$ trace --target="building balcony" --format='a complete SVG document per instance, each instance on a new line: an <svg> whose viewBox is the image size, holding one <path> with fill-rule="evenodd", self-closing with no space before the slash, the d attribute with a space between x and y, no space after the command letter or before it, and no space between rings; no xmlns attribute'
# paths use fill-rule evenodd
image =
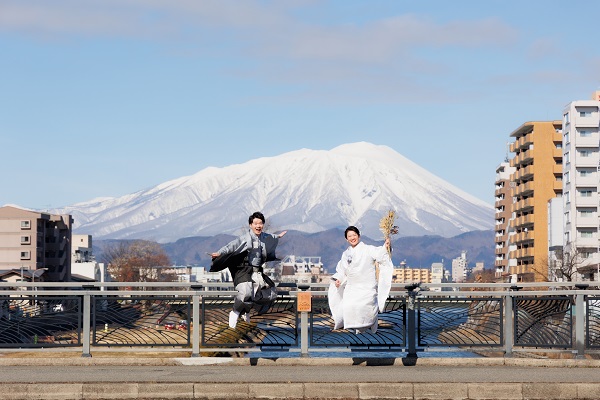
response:
<svg viewBox="0 0 600 400"><path fill-rule="evenodd" d="M594 228L598 227L599 223L599 221L597 217L577 217L576 222L576 226L579 227L590 228Z"/></svg>
<svg viewBox="0 0 600 400"><path fill-rule="evenodd" d="M578 167L586 167L597 168L599 162L599 158L596 154L596 156L592 156L584 157L580 155L575 156L575 165Z"/></svg>
<svg viewBox="0 0 600 400"><path fill-rule="evenodd" d="M596 187L598 184L598 178L595 176L586 176L584 177L577 177L575 181L575 185L578 187Z"/></svg>
<svg viewBox="0 0 600 400"><path fill-rule="evenodd" d="M560 181L556 180L558 181L554 181L553 185L553 189L555 192L564 190L563 189L563 184L562 180Z"/></svg>
<svg viewBox="0 0 600 400"><path fill-rule="evenodd" d="M589 238L578 237L576 241L576 246L580 248L582 247L589 248L597 248L599 244L598 238L597 237L593 237Z"/></svg>
<svg viewBox="0 0 600 400"><path fill-rule="evenodd" d="M518 243L528 241L533 241L535 238L535 232L533 231L529 231L527 232L521 232L516 234L514 238L514 243Z"/></svg>
<svg viewBox="0 0 600 400"><path fill-rule="evenodd" d="M528 166L520 169L514 173L515 177L514 181L520 181L521 179L528 178L532 176L533 176L533 166L530 165Z"/></svg>
<svg viewBox="0 0 600 400"><path fill-rule="evenodd" d="M534 214L529 214L527 215L515 218L515 227L533 225L534 221Z"/></svg>
<svg viewBox="0 0 600 400"><path fill-rule="evenodd" d="M563 153L562 148L556 148L554 149L553 150L553 158L558 159L556 158L561 159L563 155Z"/></svg>
<svg viewBox="0 0 600 400"><path fill-rule="evenodd" d="M515 211L517 210L521 210L529 208L531 208L534 206L534 202L532 197L526 199L524 199L517 202L515 207Z"/></svg>
<svg viewBox="0 0 600 400"><path fill-rule="evenodd" d="M562 143L562 140L563 136L562 132L554 132L552 140L557 143Z"/></svg>
<svg viewBox="0 0 600 400"><path fill-rule="evenodd" d="M575 202L576 206L581 207L597 207L599 202L598 196L592 196L586 197L580 196L576 196Z"/></svg>
<svg viewBox="0 0 600 400"><path fill-rule="evenodd" d="M577 136L576 141L576 145L578 148L581 147L598 148L599 141L598 136L597 134L594 134L588 137L583 137Z"/></svg>
<svg viewBox="0 0 600 400"><path fill-rule="evenodd" d="M531 180L530 182L518 184L515 189L515 196L519 196L525 194L523 193L532 192L534 188L533 183Z"/></svg>
<svg viewBox="0 0 600 400"><path fill-rule="evenodd" d="M502 243L506 244L508 240L508 236L507 234L503 234L501 235L497 235L495 238L495 243Z"/></svg>
<svg viewBox="0 0 600 400"><path fill-rule="evenodd" d="M535 149L527 149L529 150L522 151L517 158L517 164L519 165L525 162L529 161L534 158L535 153Z"/></svg>
<svg viewBox="0 0 600 400"><path fill-rule="evenodd" d="M529 247L527 248L523 248L511 251L509 254L509 258L513 259L532 258L534 254L533 250L535 249L533 247Z"/></svg>
<svg viewBox="0 0 600 400"><path fill-rule="evenodd" d="M556 175L562 175L563 171L563 165L561 164L555 164L553 167L553 173Z"/></svg>

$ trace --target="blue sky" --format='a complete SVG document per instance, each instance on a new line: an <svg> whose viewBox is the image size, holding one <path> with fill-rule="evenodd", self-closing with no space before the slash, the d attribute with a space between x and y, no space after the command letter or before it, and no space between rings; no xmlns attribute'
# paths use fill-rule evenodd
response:
<svg viewBox="0 0 600 400"><path fill-rule="evenodd" d="M600 87L600 47L597 42L600 1L516 1L288 0L258 1L246 0L0 0L0 205L11 204L37 209L55 208L99 197L124 195L213 166L221 167L304 148L329 150L341 144L362 141L386 145L464 191L493 204L495 167L504 160L509 134L525 121L561 119L563 108L569 101L587 99Z"/></svg>

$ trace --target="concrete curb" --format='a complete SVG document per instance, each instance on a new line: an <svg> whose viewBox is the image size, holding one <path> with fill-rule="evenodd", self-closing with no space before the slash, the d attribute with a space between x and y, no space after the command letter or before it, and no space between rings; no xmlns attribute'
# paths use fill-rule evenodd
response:
<svg viewBox="0 0 600 400"><path fill-rule="evenodd" d="M0 400L61 399L59 400L82 399L102 400L107 399L203 399L207 400L220 399L316 399L320 398L337 399L387 399L394 400L455 399L478 400L486 399L507 400L542 399L546 400L561 399L589 399L600 398L600 383L497 383L493 385L486 383L438 383L342 383L334 385L323 383L298 383L283 385L268 383L242 383L238 384L218 383L114 383L108 385L104 383L11 384L7 383L0 384Z"/></svg>

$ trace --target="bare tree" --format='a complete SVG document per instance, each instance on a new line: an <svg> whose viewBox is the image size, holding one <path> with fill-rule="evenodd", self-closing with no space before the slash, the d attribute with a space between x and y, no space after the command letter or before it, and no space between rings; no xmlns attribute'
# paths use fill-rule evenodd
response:
<svg viewBox="0 0 600 400"><path fill-rule="evenodd" d="M108 271L115 280L121 282L157 282L172 281L174 277L173 274L168 274L164 272L164 267L170 266L171 262L166 253L158 243L150 241L144 241L140 240L131 242L119 242L112 246L107 247L104 251L103 258L108 267Z"/></svg>
<svg viewBox="0 0 600 400"><path fill-rule="evenodd" d="M588 260L581 248L574 245L572 245L570 250L563 248L565 247L554 249L554 256L547 264L548 272L546 273L549 279L547 280L561 280L569 282L578 280L578 276L581 274L580 269L588 265Z"/></svg>

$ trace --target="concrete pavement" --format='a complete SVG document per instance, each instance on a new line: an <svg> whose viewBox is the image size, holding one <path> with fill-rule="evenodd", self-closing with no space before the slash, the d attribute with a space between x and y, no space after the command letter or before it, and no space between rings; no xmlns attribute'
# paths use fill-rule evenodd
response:
<svg viewBox="0 0 600 400"><path fill-rule="evenodd" d="M507 358L418 358L415 366L405 366L402 358L285 358L145 357L120 356L84 358L75 356L63 357L17 357L11 354L0 354L0 399L248 399L252 398L273 399L544 399L600 399L600 360L562 360Z"/></svg>

